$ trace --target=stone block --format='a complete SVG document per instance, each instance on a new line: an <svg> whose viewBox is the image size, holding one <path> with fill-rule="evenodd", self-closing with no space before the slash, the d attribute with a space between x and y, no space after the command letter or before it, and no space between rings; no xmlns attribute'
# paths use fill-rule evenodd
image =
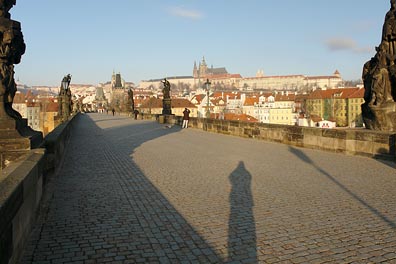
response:
<svg viewBox="0 0 396 264"><path fill-rule="evenodd" d="M324 137L335 138L342 139L346 140L346 132L344 130L334 129L321 129L322 131L322 136Z"/></svg>
<svg viewBox="0 0 396 264"><path fill-rule="evenodd" d="M316 146L320 145L319 144L318 142L320 137L316 135L310 134L304 134L303 143L304 146L306 147L313 148L317 148Z"/></svg>
<svg viewBox="0 0 396 264"><path fill-rule="evenodd" d="M355 155L356 153L356 149L357 141L355 140L349 139L351 140L346 140L346 153L351 155Z"/></svg>
<svg viewBox="0 0 396 264"><path fill-rule="evenodd" d="M283 135L283 131L282 131L278 129L269 129L268 132L268 139L271 141L279 142L283 142L284 137Z"/></svg>
<svg viewBox="0 0 396 264"><path fill-rule="evenodd" d="M356 142L355 149L355 153L359 155L367 156L371 156L373 152L373 145L371 141L363 141L357 140Z"/></svg>
<svg viewBox="0 0 396 264"><path fill-rule="evenodd" d="M322 136L322 129L317 128L303 127L302 129L302 133L303 133L305 137L310 135L320 137Z"/></svg>

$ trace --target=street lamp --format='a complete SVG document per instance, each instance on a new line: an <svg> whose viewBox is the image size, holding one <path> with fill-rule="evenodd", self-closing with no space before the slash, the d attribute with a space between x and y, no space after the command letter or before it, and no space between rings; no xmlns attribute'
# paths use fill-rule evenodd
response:
<svg viewBox="0 0 396 264"><path fill-rule="evenodd" d="M205 84L206 85L207 99L207 103L206 118L210 118L209 100L209 95L211 82L209 80L208 78Z"/></svg>
<svg viewBox="0 0 396 264"><path fill-rule="evenodd" d="M61 83L62 88L63 90L67 90L68 88L68 86L69 84L67 80L63 79Z"/></svg>

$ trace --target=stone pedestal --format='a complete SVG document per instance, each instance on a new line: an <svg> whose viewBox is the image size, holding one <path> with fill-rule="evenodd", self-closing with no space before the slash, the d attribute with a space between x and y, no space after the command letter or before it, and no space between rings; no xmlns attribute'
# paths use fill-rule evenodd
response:
<svg viewBox="0 0 396 264"><path fill-rule="evenodd" d="M170 115L172 114L171 107L171 100L170 98L167 98L163 99L163 107L162 114L165 115Z"/></svg>
<svg viewBox="0 0 396 264"><path fill-rule="evenodd" d="M39 147L43 140L42 133L35 131L28 127L26 119L19 119L17 120L5 114L0 116L0 168L5 168L11 162L17 159L28 152L31 149Z"/></svg>
<svg viewBox="0 0 396 264"><path fill-rule="evenodd" d="M364 122L367 128L374 130L387 131L396 131L396 103L394 102L383 103L381 106L370 106L367 104L362 104L362 111Z"/></svg>
<svg viewBox="0 0 396 264"><path fill-rule="evenodd" d="M20 23L10 19L11 16L9 10L16 4L16 0L9 1L0 1L0 48L1 57L0 64L0 153L0 168L3 168L24 154L32 148L36 148L42 143L42 133L35 131L28 127L25 119L16 111L12 107L13 99L15 95L17 88L14 78L14 64L18 64L21 60L26 48L24 41Z"/></svg>
<svg viewBox="0 0 396 264"><path fill-rule="evenodd" d="M16 121L8 116L2 116L0 119L0 168L4 168L11 162L17 159L28 152L30 149L30 142L29 138L21 137L16 128Z"/></svg>
<svg viewBox="0 0 396 264"><path fill-rule="evenodd" d="M159 115L158 122L161 124L175 124L175 115Z"/></svg>

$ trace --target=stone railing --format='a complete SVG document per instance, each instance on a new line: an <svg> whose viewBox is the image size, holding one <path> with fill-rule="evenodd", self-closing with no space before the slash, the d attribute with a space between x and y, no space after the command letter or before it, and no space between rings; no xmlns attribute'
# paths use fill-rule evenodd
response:
<svg viewBox="0 0 396 264"><path fill-rule="evenodd" d="M62 156L73 127L75 119L79 118L79 113L68 121L60 125L53 131L44 138L44 148L35 149L30 151L20 159L12 164L2 171L0 178L0 263L18 263L21 254L37 216L37 213L40 208L40 203L44 197L49 195L46 192L52 176L61 165L62 161Z"/></svg>
<svg viewBox="0 0 396 264"><path fill-rule="evenodd" d="M205 131L249 138L252 138L281 143L302 147L322 150L353 155L359 155L396 161L396 132L382 132L363 129L329 129L280 125L224 120L213 119L191 118L189 123L189 127L200 129ZM175 117L171 122L181 125L181 117Z"/></svg>

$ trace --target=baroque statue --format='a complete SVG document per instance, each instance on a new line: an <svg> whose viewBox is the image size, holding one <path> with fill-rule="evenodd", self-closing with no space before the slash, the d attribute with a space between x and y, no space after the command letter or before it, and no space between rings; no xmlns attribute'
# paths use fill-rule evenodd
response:
<svg viewBox="0 0 396 264"><path fill-rule="evenodd" d="M160 82L162 82L164 86L162 91L163 93L163 107L162 114L165 115L171 115L172 113L171 106L170 89L171 86L169 81L165 78Z"/></svg>
<svg viewBox="0 0 396 264"><path fill-rule="evenodd" d="M20 23L11 19L10 10L16 3L16 0L0 0L0 134L2 139L1 143L0 152L2 159L0 162L0 168L6 167L9 162L19 158L19 156L24 154L27 150L39 147L43 141L43 136L41 132L35 131L27 125L27 120L23 118L19 112L13 109L13 102L17 89L14 77L14 64L20 63L22 56L25 52L26 47L25 45Z"/></svg>
<svg viewBox="0 0 396 264"><path fill-rule="evenodd" d="M375 49L377 54L364 64L362 76L365 91L364 96L365 101L362 105L362 110L363 120L366 127L373 130L390 131L396 131L396 45L396 0L390 0L391 7L385 17L385 21L383 26L381 44Z"/></svg>
<svg viewBox="0 0 396 264"><path fill-rule="evenodd" d="M71 78L71 74L67 74L69 75L64 76L61 82L61 86L58 99L59 109L59 116L61 117L62 121L67 121L72 111L72 97L70 87Z"/></svg>
<svg viewBox="0 0 396 264"><path fill-rule="evenodd" d="M24 54L26 48L21 30L21 27L19 22L11 20L9 11L16 2L13 0L0 0L0 99L0 116L3 117L6 115L15 119L20 119L21 115L11 107L16 91L16 84L14 78L14 64L20 63L22 55Z"/></svg>
<svg viewBox="0 0 396 264"><path fill-rule="evenodd" d="M134 112L135 108L134 101L134 96L132 88L129 88L128 93L128 103L130 103L130 107L132 112Z"/></svg>
<svg viewBox="0 0 396 264"><path fill-rule="evenodd" d="M164 99L169 98L170 98L170 84L169 82L165 77L162 81L162 82L164 86L163 91L162 89L163 93L163 97Z"/></svg>

